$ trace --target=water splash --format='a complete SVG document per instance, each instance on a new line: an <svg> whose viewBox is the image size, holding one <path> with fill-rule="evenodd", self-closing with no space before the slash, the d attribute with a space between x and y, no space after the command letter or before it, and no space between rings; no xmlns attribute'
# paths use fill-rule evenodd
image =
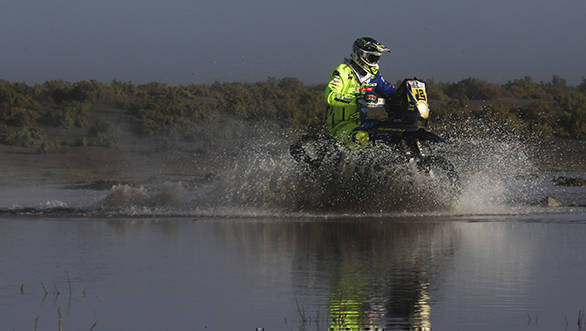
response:
<svg viewBox="0 0 586 331"><path fill-rule="evenodd" d="M526 208L545 197L543 182L534 179L537 169L533 164L531 152L536 149L517 135L506 130L467 122L466 126L477 126L476 130L458 128L443 135L449 136L450 144L434 147L434 155L442 155L453 163L461 181L461 192L455 193L444 181L417 174L407 165L398 163L396 150L378 148L344 152L341 156L334 153L328 154L318 171L295 161L289 153L289 145L299 136L295 133L258 127L251 127L239 131L239 135L211 160L196 160L214 171L214 176L191 182L145 183L141 186L123 184L115 185L96 202L75 210L96 215L171 215L182 216L196 215L233 217L238 216L284 217L292 215L314 216L343 215L363 216L392 215L434 215L514 213ZM50 207L64 207L65 205L46 205ZM397 164L391 167L384 165Z"/></svg>
<svg viewBox="0 0 586 331"><path fill-rule="evenodd" d="M348 152L341 158L332 155L317 172L297 162L288 154L288 147L292 142L294 136L280 133L263 132L234 159L232 164L221 172L216 190L223 205L254 207L277 211L378 213L395 212L451 212L459 214L500 213L510 213L539 199L541 192L535 181L525 179L538 172L537 168L533 165L527 145L519 135L502 129L496 129L468 122L475 130L460 130L458 134L451 134L451 144L434 148L434 153L444 156L453 163L461 179L462 187L460 194L456 194L443 182L419 175L404 166L387 167L381 171L372 171L377 166L395 158L392 150L370 149L354 152Z"/></svg>
<svg viewBox="0 0 586 331"><path fill-rule="evenodd" d="M116 185L113 186L110 193L103 199L93 206L103 210L113 209L122 210L126 209L130 210L133 208L149 208L181 208L186 206L187 202L185 198L185 191L182 182L176 183L166 183L161 186L146 188L142 186L137 187L126 184Z"/></svg>
<svg viewBox="0 0 586 331"><path fill-rule="evenodd" d="M509 213L536 203L544 194L543 189L536 180L539 171L532 161L532 154L535 146L523 135L494 124L490 122L468 120L466 124L466 129L451 134L451 144L445 147L450 155L450 160L455 164L459 171L463 186L462 193L453 206L453 211L457 213L471 214L488 213Z"/></svg>

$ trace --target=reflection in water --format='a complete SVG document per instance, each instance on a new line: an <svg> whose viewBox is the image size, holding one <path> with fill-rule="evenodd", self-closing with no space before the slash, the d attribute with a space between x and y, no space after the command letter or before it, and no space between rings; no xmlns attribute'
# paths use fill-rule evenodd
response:
<svg viewBox="0 0 586 331"><path fill-rule="evenodd" d="M275 262L290 263L292 278L297 296L318 296L326 307L329 313L328 322L331 330L370 328L381 328L429 330L432 298L430 294L431 288L439 286L444 268L449 268L459 237L458 232L452 223L397 222L366 221L350 223L331 223L327 222L240 224L215 224L215 233L224 240L233 244L239 254L261 254L260 265L268 270ZM313 311L320 311L317 305Z"/></svg>
<svg viewBox="0 0 586 331"><path fill-rule="evenodd" d="M65 330L87 330L95 320L104 330L179 330L183 329L240 330L263 327L267 330L299 329L313 330L353 328L418 329L514 330L526 329L529 314L532 330L562 330L583 306L586 230L583 213L464 218L425 217L365 219L233 219L82 219L2 218L0 222L0 317L6 330L29 328L35 315L39 317L39 330L57 326L57 310L61 308Z"/></svg>
<svg viewBox="0 0 586 331"><path fill-rule="evenodd" d="M430 296L428 292L429 283L435 275L430 274L438 257L449 255L454 239L446 236L446 225L436 224L383 224L378 223L369 225L347 224L330 242L332 252L338 252L339 265L332 270L334 278L331 282L330 317L333 328L400 327L423 330L430 329ZM363 228L367 231L356 231Z"/></svg>
<svg viewBox="0 0 586 331"><path fill-rule="evenodd" d="M156 231L164 234L174 236L179 232L180 227L179 223L166 220L153 220L148 223L141 219L133 220L109 220L105 222L113 229L113 232L122 235L126 234L128 232L130 233L139 231L144 229L146 224L152 228L157 230Z"/></svg>
<svg viewBox="0 0 586 331"><path fill-rule="evenodd" d="M366 325L374 327L379 326L380 317L377 313L369 314L368 300L367 293L368 283L364 276L366 271L361 264L355 268L348 268L348 266L344 266L345 270L341 270L340 274L336 275L338 279L332 280L332 289L329 303L330 325L332 329L356 328L360 326Z"/></svg>

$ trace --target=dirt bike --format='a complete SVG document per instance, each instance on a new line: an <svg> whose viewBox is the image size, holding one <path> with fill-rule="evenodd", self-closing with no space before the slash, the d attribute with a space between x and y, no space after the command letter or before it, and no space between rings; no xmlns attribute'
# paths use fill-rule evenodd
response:
<svg viewBox="0 0 586 331"><path fill-rule="evenodd" d="M369 135L369 145L364 151L363 166L360 171L360 176L367 176L374 172L405 169L430 178L439 179L446 182L451 188L459 190L460 184L459 177L452 163L443 156L432 154L433 145L447 143L443 138L427 130L430 112L425 82L414 78L403 80L398 89L395 96L388 100L380 98L375 102L365 104L362 112L375 108L384 109L387 115L387 119L380 121L365 121L365 130ZM323 167L326 159L341 159L344 154L344 149L331 137L325 134L306 134L290 146L290 153L296 161L307 166L314 171L318 171ZM401 176L400 171L395 174Z"/></svg>

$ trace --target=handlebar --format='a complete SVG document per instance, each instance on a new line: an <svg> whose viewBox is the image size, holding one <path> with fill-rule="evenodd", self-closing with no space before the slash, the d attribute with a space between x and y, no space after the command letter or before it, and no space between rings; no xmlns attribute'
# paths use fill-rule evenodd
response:
<svg viewBox="0 0 586 331"><path fill-rule="evenodd" d="M377 108L384 107L385 103L385 99L383 98L378 98L376 102L371 102L373 103L367 102L366 101L363 105L363 107L368 108Z"/></svg>

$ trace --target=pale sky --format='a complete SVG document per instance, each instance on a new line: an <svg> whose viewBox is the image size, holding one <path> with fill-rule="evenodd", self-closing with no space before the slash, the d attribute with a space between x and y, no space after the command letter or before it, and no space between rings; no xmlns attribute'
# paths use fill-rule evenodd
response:
<svg viewBox="0 0 586 331"><path fill-rule="evenodd" d="M73 81L93 79L106 82L116 79L141 83L153 81L181 84L221 81L262 81L270 77L296 77L307 83L326 82L330 70L350 54L352 42L358 37L370 36L386 44L393 52L384 56L381 65L383 76L392 82L411 75L441 81L457 81L471 76L499 83L529 75L537 81L550 80L554 73L566 78L570 84L577 84L586 73L586 0L424 0L420 1L388 0L355 1L343 0L305 0L289 1L267 0L212 0L208 1L176 0L0 0L0 80L36 82L57 79Z"/></svg>

